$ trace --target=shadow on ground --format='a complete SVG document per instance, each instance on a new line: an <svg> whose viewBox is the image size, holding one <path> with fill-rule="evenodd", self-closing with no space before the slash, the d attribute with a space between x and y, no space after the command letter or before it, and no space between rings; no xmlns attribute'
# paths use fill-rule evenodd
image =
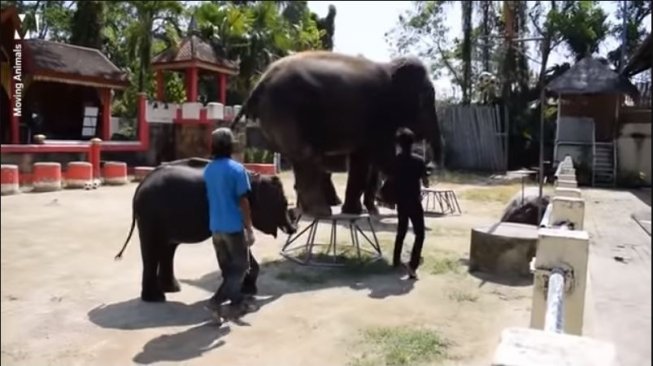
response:
<svg viewBox="0 0 653 366"><path fill-rule="evenodd" d="M178 333L172 334L165 334L152 339L143 346L143 350L134 357L133 361L140 364L151 364L157 362L180 362L201 356L205 353L221 346L226 342L221 338L230 332L230 328L225 326L218 328L216 324L212 323L204 323Z"/></svg>
<svg viewBox="0 0 653 366"><path fill-rule="evenodd" d="M522 276L516 275L507 275L487 273L479 271L467 271L470 275L476 278L482 280L478 287L481 287L489 282L498 284L506 286L517 287L522 287L529 286L533 284L533 276L531 275ZM460 264L468 268L469 268L469 258L461 258L459 261Z"/></svg>
<svg viewBox="0 0 653 366"><path fill-rule="evenodd" d="M650 208L651 206L651 188L642 188L638 189L633 189L629 190L632 194L645 204Z"/></svg>
<svg viewBox="0 0 653 366"><path fill-rule="evenodd" d="M88 317L91 322L103 328L129 330L179 326L193 326L178 333L161 335L147 342L140 353L133 357L133 362L147 364L161 361L180 362L201 356L206 352L221 346L226 342L221 338L230 332L226 324L218 328L212 317L203 307L205 300L189 304L172 301L161 303L146 303L136 298L125 301L96 307L88 312ZM258 280L259 293L257 297L256 304L259 309L287 294L312 291L329 288L347 286L356 290L367 290L369 298L380 299L390 296L398 296L411 292L415 282L401 278L402 273L394 269L384 260L362 263L352 260L340 268L319 268L302 266L285 259L261 263L261 275ZM215 292L221 280L219 270L195 279L180 279L180 283L201 288L210 293ZM229 323L237 325L249 325L240 319Z"/></svg>

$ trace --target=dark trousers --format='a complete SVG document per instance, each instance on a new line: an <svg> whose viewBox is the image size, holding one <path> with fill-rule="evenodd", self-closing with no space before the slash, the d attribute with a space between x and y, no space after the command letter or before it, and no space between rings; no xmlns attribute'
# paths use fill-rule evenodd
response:
<svg viewBox="0 0 653 366"><path fill-rule="evenodd" d="M397 202L398 219L398 226L394 249L393 264L395 266L400 264L403 243L407 232L409 219L412 224L415 240L412 250L409 265L415 271L418 267L420 262L425 233L424 222L424 212L420 202L408 204Z"/></svg>
<svg viewBox="0 0 653 366"><path fill-rule="evenodd" d="M214 295L211 301L217 304L219 304L226 300L230 300L232 304L240 304L244 298L244 294L256 294L256 281L259 269L259 265L253 257L249 248L245 243L243 233L235 234L213 234L213 244L216 251L219 266L221 270L223 279L220 286Z"/></svg>

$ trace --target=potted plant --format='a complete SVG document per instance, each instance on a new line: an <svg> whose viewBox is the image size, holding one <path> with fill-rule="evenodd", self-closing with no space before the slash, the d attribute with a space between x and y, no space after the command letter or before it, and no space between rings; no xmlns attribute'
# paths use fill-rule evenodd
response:
<svg viewBox="0 0 653 366"><path fill-rule="evenodd" d="M264 149L260 149L253 147L247 147L244 152L244 165L248 170L260 173L260 174L273 175L277 173L276 167L274 163L274 153L270 151Z"/></svg>

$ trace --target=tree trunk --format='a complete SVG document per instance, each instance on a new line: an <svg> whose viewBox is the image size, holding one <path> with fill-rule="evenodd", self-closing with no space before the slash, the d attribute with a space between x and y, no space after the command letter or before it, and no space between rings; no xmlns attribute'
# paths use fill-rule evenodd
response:
<svg viewBox="0 0 653 366"><path fill-rule="evenodd" d="M482 28L483 42L482 59L483 67L484 71L490 72L490 38L489 40L490 32L490 8L492 4L490 0L484 0L481 2L482 10Z"/></svg>
<svg viewBox="0 0 653 366"><path fill-rule="evenodd" d="M461 3L462 7L463 39L462 51L463 71L463 86L462 90L463 94L463 104L469 104L471 97L471 48L472 16L472 1L464 1Z"/></svg>

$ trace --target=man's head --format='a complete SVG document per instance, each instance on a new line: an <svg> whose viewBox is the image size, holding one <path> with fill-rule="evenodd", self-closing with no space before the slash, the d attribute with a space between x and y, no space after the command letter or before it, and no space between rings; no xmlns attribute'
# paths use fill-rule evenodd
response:
<svg viewBox="0 0 653 366"><path fill-rule="evenodd" d="M396 136L396 140L402 152L411 152L415 137L413 132L408 128L400 128L397 132Z"/></svg>
<svg viewBox="0 0 653 366"><path fill-rule="evenodd" d="M225 127L221 127L213 131L211 137L211 153L214 159L231 157L233 151L235 140L234 136L231 130Z"/></svg>

